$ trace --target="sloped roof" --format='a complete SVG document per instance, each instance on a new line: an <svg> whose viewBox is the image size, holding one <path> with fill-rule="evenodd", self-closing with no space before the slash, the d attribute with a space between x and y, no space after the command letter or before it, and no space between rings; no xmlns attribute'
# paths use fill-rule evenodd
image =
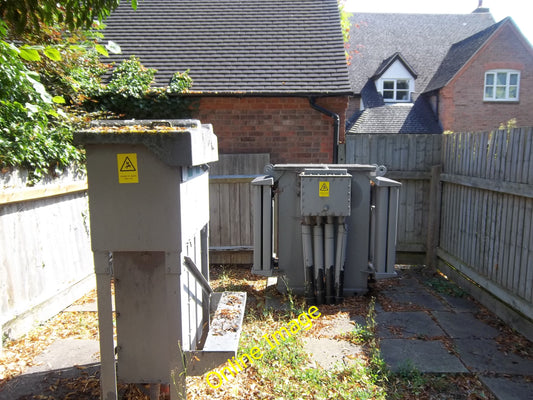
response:
<svg viewBox="0 0 533 400"><path fill-rule="evenodd" d="M417 101L413 104L400 104L388 105L371 108L366 109L360 113L357 120L349 131L349 134L380 134L384 133L391 134L398 134L402 133L411 134L438 134L442 133L442 129L429 105L423 97L419 97Z"/></svg>
<svg viewBox="0 0 533 400"><path fill-rule="evenodd" d="M156 86L166 86L175 72L190 69L189 75L193 78L193 91L212 94L234 93L243 94L301 94L306 95L347 94L351 92L336 0L143 0L138 2L138 9L134 12L128 2L123 1L115 12L106 20L105 39L117 42L122 48L122 55L112 57L112 61L136 55L145 66L157 69Z"/></svg>
<svg viewBox="0 0 533 400"><path fill-rule="evenodd" d="M372 77L374 79L380 78L395 61L400 61L403 65L414 78L416 78L418 74L416 72L413 68L398 51L383 61L376 71Z"/></svg>
<svg viewBox="0 0 533 400"><path fill-rule="evenodd" d="M369 80L366 84L361 91L361 95L365 108L381 106L385 104L383 97L377 90L374 80Z"/></svg>
<svg viewBox="0 0 533 400"><path fill-rule="evenodd" d="M352 88L355 93L359 93L366 84L369 78L373 76L383 62L397 52L401 54L404 59L418 74L416 82L416 93L424 92L428 84L452 45L485 29L494 24L494 20L491 14L482 12L469 14L411 14L355 13L350 17L351 24L350 35L350 52L356 52L352 57L349 69Z"/></svg>
<svg viewBox="0 0 533 400"><path fill-rule="evenodd" d="M507 18L457 43L453 44L433 77L427 86L424 91L427 92L444 87L474 55L500 27L511 19Z"/></svg>

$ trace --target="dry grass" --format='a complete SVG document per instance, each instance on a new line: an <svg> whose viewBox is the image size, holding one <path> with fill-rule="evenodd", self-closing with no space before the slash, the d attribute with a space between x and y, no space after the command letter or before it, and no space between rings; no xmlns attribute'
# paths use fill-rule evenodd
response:
<svg viewBox="0 0 533 400"><path fill-rule="evenodd" d="M377 283L368 296L349 297L342 305L320 305L321 318L315 320L311 329L299 332L297 337L270 354L268 360L248 367L216 389L209 386L204 376L187 378L188 399L288 399L353 398L351 393L363 393L357 398L382 399L494 399L474 374L448 375L421 374L415 370L407 370L397 374L392 374L384 369L379 357L379 342L370 330L356 330L336 339L356 342L364 347L356 369L345 369L333 372L316 368L301 347L302 340L307 337L321 337L324 328L357 315L368 318L373 297L387 311L407 311L404 305L400 306L384 296L381 291L393 288L399 281L391 279ZM259 343L264 333L274 331L285 325L304 309L300 298L281 296L273 287L267 288L266 278L250 274L250 267L230 267L216 266L211 268L211 283L215 290L243 291L247 293L248 299L240 350L244 351ZM4 353L0 359L0 388L33 364L34 358L56 340L65 338L98 339L98 320L95 312L62 312L21 339L6 343ZM78 379L58 379L50 384L49 390L45 393L36 393L33 399L85 399L90 400L99 398L99 373L80 368ZM511 330L485 309L478 317L501 330L498 342L502 349L527 357L533 357L531 343ZM121 397L132 400L148 399L148 389L141 385L123 385L119 387ZM266 306L266 296L279 298L281 303L291 305L287 310L274 310ZM76 304L94 303L96 295L94 291L79 300ZM408 310L419 309L414 306Z"/></svg>

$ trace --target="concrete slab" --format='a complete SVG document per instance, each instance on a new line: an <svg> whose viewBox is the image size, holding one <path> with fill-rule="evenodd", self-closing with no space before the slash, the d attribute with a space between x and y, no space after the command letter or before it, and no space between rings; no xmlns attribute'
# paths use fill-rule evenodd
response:
<svg viewBox="0 0 533 400"><path fill-rule="evenodd" d="M29 368L21 375L9 381L0 391L0 399L4 400L13 400L33 398L34 395L46 393L53 384L59 379L65 379L76 378L83 374L94 375L99 369L99 342L95 340L65 339L59 339L53 343L44 351L33 360L35 365ZM50 397L43 395L43 398L65 398L68 393L50 393Z"/></svg>
<svg viewBox="0 0 533 400"><path fill-rule="evenodd" d="M425 373L466 373L468 371L458 358L454 355L449 353L441 341L430 341L403 339L382 339L380 347L382 356L384 360L392 371L396 372L404 368L415 368L419 371Z"/></svg>
<svg viewBox="0 0 533 400"><path fill-rule="evenodd" d="M533 399L533 382L523 377L491 377L481 376L480 379L499 400L516 400Z"/></svg>
<svg viewBox="0 0 533 400"><path fill-rule="evenodd" d="M387 290L382 292L384 295L394 302L401 304L408 305L416 305L422 308L429 310L439 310L444 311L448 310L447 306L442 302L434 296L426 291L426 290L422 288L418 291L414 292L405 292L396 290L392 291Z"/></svg>
<svg viewBox="0 0 533 400"><path fill-rule="evenodd" d="M352 318L347 317L345 318L336 318L332 320L324 320L323 325L318 333L318 336L328 338L332 338L338 335L342 335L353 331L356 329L356 325L364 326L366 320L361 316L356 316Z"/></svg>
<svg viewBox="0 0 533 400"><path fill-rule="evenodd" d="M422 288L422 286L416 278L410 277L405 277L400 274L395 280L395 285L387 290L395 291L408 292L419 292Z"/></svg>
<svg viewBox="0 0 533 400"><path fill-rule="evenodd" d="M358 355L363 353L361 347L346 341L326 338L306 338L304 342L304 349L310 356L312 362L317 364L324 369L331 369L338 365L343 366L357 363Z"/></svg>
<svg viewBox="0 0 533 400"><path fill-rule="evenodd" d="M489 372L497 374L533 375L533 360L523 358L511 353L504 353L498 350L498 347L495 341L490 339L468 338L466 339L455 339L454 342L456 348L463 363L473 371L482 373Z"/></svg>
<svg viewBox="0 0 533 400"><path fill-rule="evenodd" d="M59 339L53 343L39 355L34 360L34 366L30 367L25 373L34 373L52 370L56 370L75 366L95 363L100 361L100 353L99 342L95 340L69 339Z"/></svg>
<svg viewBox="0 0 533 400"><path fill-rule="evenodd" d="M498 330L488 325L476 318L474 314L465 312L461 313L457 313L448 311L434 311L433 314L436 317L437 321L447 334L452 338L493 338L500 334Z"/></svg>
<svg viewBox="0 0 533 400"><path fill-rule="evenodd" d="M476 313L480 311L479 306L473 301L466 296L464 297L455 297L453 296L440 294L439 296L456 312L465 312Z"/></svg>
<svg viewBox="0 0 533 400"><path fill-rule="evenodd" d="M63 386L57 389L57 381L62 380L76 379L82 376L96 376L100 369L100 364L91 364L78 367L72 367L63 369L33 373L27 373L16 377L9 381L5 386L0 389L0 400L18 400L41 399L62 399L73 398L72 395L73 390L68 388L68 386Z"/></svg>
<svg viewBox="0 0 533 400"><path fill-rule="evenodd" d="M420 311L418 312L387 312L381 313L376 316L377 328L377 333L380 338L407 338L434 337L443 336L444 332L431 318L426 312Z"/></svg>

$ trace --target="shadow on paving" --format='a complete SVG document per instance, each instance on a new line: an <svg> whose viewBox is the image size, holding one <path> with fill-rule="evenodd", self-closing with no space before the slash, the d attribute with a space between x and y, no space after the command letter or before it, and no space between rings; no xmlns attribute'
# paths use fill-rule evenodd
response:
<svg viewBox="0 0 533 400"><path fill-rule="evenodd" d="M100 398L99 373L100 368L99 363L95 363L86 365L23 374L12 379L0 390L0 400L8 400L57 399L78 399L91 400Z"/></svg>

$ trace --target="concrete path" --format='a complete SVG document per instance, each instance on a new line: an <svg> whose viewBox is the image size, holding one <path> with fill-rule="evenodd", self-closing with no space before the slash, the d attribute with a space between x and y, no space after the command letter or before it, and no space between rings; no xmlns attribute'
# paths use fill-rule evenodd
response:
<svg viewBox="0 0 533 400"><path fill-rule="evenodd" d="M515 354L502 352L495 339L500 333L497 329L476 318L476 313L480 312L479 307L466 297L455 297L448 295L442 295L422 283L423 279L416 279L416 273L400 274L397 284L379 293L376 319L381 345L382 356L392 370L397 371L403 368L416 368L419 372L454 373L470 372L479 374L481 380L494 394L500 400L519 400L533 399L533 361ZM407 311L385 311L387 305L389 309L392 301L393 308L403 308Z"/></svg>

